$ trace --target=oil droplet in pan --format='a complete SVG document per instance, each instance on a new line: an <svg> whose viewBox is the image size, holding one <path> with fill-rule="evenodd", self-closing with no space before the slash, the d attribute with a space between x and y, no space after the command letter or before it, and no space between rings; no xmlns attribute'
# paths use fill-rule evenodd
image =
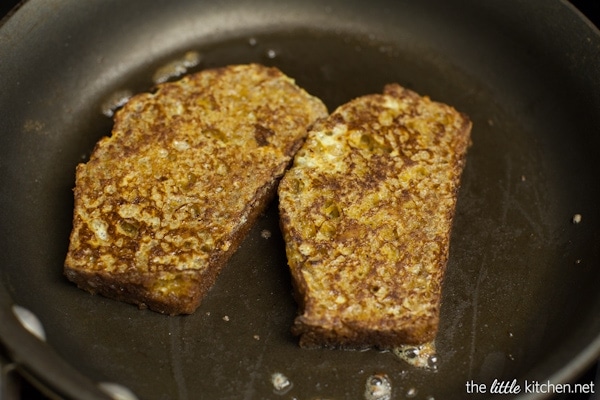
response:
<svg viewBox="0 0 600 400"><path fill-rule="evenodd" d="M436 352L435 342L430 342L418 346L410 345L404 345L393 349L393 354L407 363L416 367L436 371L438 367L438 359Z"/></svg>
<svg viewBox="0 0 600 400"><path fill-rule="evenodd" d="M102 111L102 114L110 118L114 116L115 112L121 107L126 104L131 97L133 93L129 90L119 90L110 95L103 103L101 107Z"/></svg>
<svg viewBox="0 0 600 400"><path fill-rule="evenodd" d="M273 385L274 393L279 395L283 395L290 391L293 386L292 382L283 374L279 372L276 372L271 375L271 381Z"/></svg>
<svg viewBox="0 0 600 400"><path fill-rule="evenodd" d="M278 55L277 51L273 49L268 49L266 52L266 57L269 59L275 59Z"/></svg>
<svg viewBox="0 0 600 400"><path fill-rule="evenodd" d="M364 396L365 400L390 400L392 395L392 385L390 380L387 374L381 373L377 373L368 377L365 385L365 389Z"/></svg>
<svg viewBox="0 0 600 400"><path fill-rule="evenodd" d="M154 84L157 84L165 82L172 78L178 77L186 73L189 69L199 65L202 60L202 57L200 53L196 51L188 51L180 58L174 60L158 68L153 75L152 79Z"/></svg>

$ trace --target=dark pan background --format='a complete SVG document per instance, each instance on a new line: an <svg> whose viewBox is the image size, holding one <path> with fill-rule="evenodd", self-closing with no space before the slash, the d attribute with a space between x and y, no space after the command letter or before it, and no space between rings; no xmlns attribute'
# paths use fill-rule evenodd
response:
<svg viewBox="0 0 600 400"><path fill-rule="evenodd" d="M600 2L595 0L572 0L571 2L577 7L593 22L598 26L600 26L599 13L599 8ZM22 381L22 399L44 399L47 398L32 385L25 380ZM582 383L588 383L595 380L597 388L600 384L600 369L597 363L582 375L579 381ZM17 2L12 0L4 0L0 6L0 16L5 15L12 9ZM555 397L556 400L562 400L576 398L572 396L564 395ZM597 395L596 397L591 397L588 399L598 399ZM580 399L584 397L576 397Z"/></svg>

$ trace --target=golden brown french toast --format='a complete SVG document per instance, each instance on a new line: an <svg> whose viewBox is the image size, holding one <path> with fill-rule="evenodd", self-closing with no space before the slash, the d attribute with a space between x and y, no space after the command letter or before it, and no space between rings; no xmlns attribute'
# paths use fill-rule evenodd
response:
<svg viewBox="0 0 600 400"><path fill-rule="evenodd" d="M310 95L277 69L251 64L205 70L177 81L158 85L156 91L135 96L116 114L112 134L98 142L88 162L77 166L73 226L64 271L67 277L82 289L168 314L192 313L215 280L222 267L238 246L253 223L276 193L277 184L306 135L308 127L317 119L327 115L327 109L320 100Z"/></svg>
<svg viewBox="0 0 600 400"><path fill-rule="evenodd" d="M449 254L449 240L460 180L470 139L471 123L467 116L446 105L432 101L396 84L386 85L383 94L369 95L352 100L313 126L306 141L295 157L293 165L283 178L278 189L281 224L299 310L292 329L303 347L319 346L353 348L369 347L390 348L408 344L420 344L434 340L438 327L442 282Z"/></svg>

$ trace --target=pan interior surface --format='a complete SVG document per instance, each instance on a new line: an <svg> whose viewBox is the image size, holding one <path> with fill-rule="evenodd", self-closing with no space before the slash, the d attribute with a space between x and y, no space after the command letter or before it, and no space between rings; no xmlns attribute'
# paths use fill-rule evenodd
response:
<svg viewBox="0 0 600 400"><path fill-rule="evenodd" d="M0 64L0 108L3 114L0 139L2 234L2 296L33 311L41 320L48 338L36 358L52 352L93 382L116 382L129 388L141 399L200 398L363 398L368 380L375 374L387 374L396 398L464 399L468 380L491 385L493 380L570 380L600 354L600 296L599 211L596 201L599 192L600 73L583 60L600 56L600 34L581 22L567 6L559 2L520 6L518 13L502 2L466 2L459 12L445 1L368 3L335 1L275 2L102 2L86 8L76 2L54 1L36 11L37 2L31 0L2 27L0 60L9 54L19 62ZM194 315L171 318L80 291L61 276L71 225L75 165L86 160L97 140L111 132L110 110L123 97L151 89L156 71L192 51L200 61L186 72L231 64L255 62L276 66L332 109L357 96L381 91L386 83L396 82L467 113L474 122L473 139L459 195L444 289L436 371L412 368L387 351L301 350L289 331L296 312L275 203L262 215ZM286 391L278 391L272 381L280 373L291 382ZM22 361L44 382L35 360ZM59 392L72 390L56 381L46 383ZM541 8L546 19L525 25ZM545 33L541 31L554 24L565 28Z"/></svg>

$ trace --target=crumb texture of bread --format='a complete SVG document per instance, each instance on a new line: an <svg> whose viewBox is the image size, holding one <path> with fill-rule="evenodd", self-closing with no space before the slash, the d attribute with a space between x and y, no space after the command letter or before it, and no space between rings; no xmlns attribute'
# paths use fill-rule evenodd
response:
<svg viewBox="0 0 600 400"><path fill-rule="evenodd" d="M299 337L301 347L391 348L407 344L420 344L434 340L438 327L442 282L449 254L449 240L460 180L470 139L471 123L467 116L450 107L395 84L386 85L383 93L360 97L341 106L326 119L315 124L302 148L296 154L292 168L285 175L278 189L281 224L286 244L286 252L299 308L292 330Z"/></svg>
<svg viewBox="0 0 600 400"><path fill-rule="evenodd" d="M112 133L98 142L87 163L78 165L76 170L75 201L72 232L64 269L65 275L83 289L168 314L190 313L195 310L227 260L236 249L253 223L276 193L277 184L306 136L308 128L318 119L327 116L327 109L320 100L310 95L278 69L253 64L210 69L187 76L178 81L160 84L154 92L136 95L116 114Z"/></svg>

